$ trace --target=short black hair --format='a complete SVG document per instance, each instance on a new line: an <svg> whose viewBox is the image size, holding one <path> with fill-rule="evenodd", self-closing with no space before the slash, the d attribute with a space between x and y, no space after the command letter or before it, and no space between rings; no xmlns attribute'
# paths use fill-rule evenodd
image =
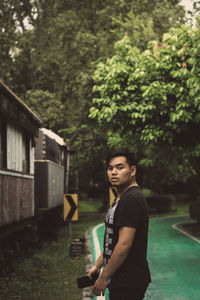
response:
<svg viewBox="0 0 200 300"><path fill-rule="evenodd" d="M109 152L106 160L106 165L108 166L111 159L118 156L122 156L126 157L127 161L127 162L131 168L133 165L137 166L137 159L135 153L134 153L130 151L128 150L130 149L124 148L115 148L117 149L113 149L110 153Z"/></svg>

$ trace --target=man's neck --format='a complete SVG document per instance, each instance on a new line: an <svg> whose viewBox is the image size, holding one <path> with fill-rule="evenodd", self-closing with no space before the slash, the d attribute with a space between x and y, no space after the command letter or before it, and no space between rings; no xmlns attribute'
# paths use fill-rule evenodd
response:
<svg viewBox="0 0 200 300"><path fill-rule="evenodd" d="M134 186L138 186L137 182L135 181L131 183L127 186L122 186L116 187L119 197L121 197L130 187Z"/></svg>

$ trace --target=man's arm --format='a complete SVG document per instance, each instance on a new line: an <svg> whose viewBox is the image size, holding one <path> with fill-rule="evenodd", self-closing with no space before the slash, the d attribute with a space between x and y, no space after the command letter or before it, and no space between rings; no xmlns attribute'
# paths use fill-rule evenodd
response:
<svg viewBox="0 0 200 300"><path fill-rule="evenodd" d="M119 231L119 235L118 242L115 247L110 259L108 263L105 267L102 273L95 283L93 290L94 292L97 296L101 295L101 293L104 295L105 290L107 286L109 278L114 274L123 263L128 255L130 250L133 243L134 238L136 230L135 228L129 227L121 227Z"/></svg>
<svg viewBox="0 0 200 300"><path fill-rule="evenodd" d="M88 275L91 279L91 275L96 272L100 272L101 268L103 265L103 252L98 258L95 263L89 271L88 274Z"/></svg>

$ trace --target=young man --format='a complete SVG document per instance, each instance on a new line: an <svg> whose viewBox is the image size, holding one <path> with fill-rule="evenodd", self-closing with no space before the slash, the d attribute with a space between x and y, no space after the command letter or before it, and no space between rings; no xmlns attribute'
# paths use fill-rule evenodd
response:
<svg viewBox="0 0 200 300"><path fill-rule="evenodd" d="M95 283L93 290L96 296L104 295L106 287L108 287L110 300L139 300L143 299L148 285L151 281L150 273L146 257L147 253L148 225L149 220L148 215L148 208L141 190L136 181L136 162L133 154L124 149L119 149L110 155L107 160L107 172L108 178L112 186L116 187L118 195L112 206L108 211L106 216L105 223L106 227L104 237L104 250L88 273L89 278L95 272L99 272L104 265L104 269Z"/></svg>

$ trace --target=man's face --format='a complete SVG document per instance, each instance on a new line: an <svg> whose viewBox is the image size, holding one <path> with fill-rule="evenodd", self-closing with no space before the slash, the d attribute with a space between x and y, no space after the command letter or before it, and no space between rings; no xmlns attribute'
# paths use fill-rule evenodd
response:
<svg viewBox="0 0 200 300"><path fill-rule="evenodd" d="M119 187L122 186L126 186L132 183L133 176L135 175L136 171L136 167L134 166L130 167L127 161L126 157L122 156L116 156L118 157L111 158L109 162L107 172L108 178L110 182L113 186Z"/></svg>

